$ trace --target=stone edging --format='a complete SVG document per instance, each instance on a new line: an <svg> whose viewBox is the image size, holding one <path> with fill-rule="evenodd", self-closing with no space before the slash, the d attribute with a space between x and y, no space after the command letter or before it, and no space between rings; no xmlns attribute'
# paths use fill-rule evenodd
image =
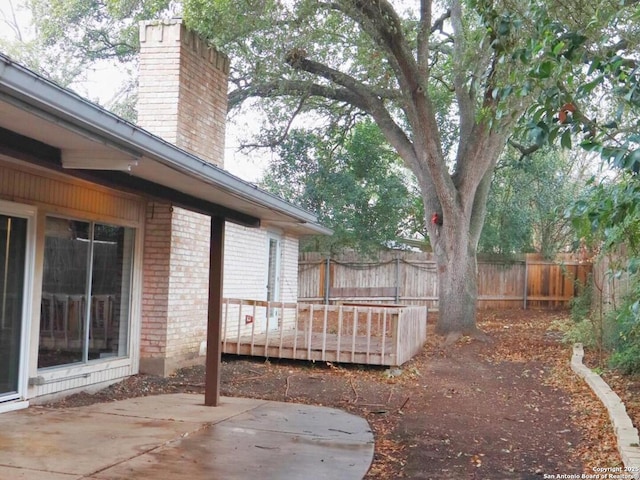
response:
<svg viewBox="0 0 640 480"><path fill-rule="evenodd" d="M573 353L571 361L571 367L574 372L584 379L601 401L607 410L616 435L618 450L627 472L632 474L635 479L640 480L640 441L637 430L633 425L631 420L627 414L624 404L620 398L601 377L592 371L583 364L584 349L582 344L578 343L573 346Z"/></svg>

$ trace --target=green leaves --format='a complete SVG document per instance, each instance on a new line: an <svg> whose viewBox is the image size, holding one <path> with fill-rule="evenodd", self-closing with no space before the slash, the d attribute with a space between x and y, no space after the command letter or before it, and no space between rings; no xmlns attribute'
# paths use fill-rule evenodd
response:
<svg viewBox="0 0 640 480"><path fill-rule="evenodd" d="M566 130L562 133L561 138L561 145L563 148L570 149L572 148L572 134L570 130Z"/></svg>
<svg viewBox="0 0 640 480"><path fill-rule="evenodd" d="M398 237L422 234L424 230L424 217L421 199L411 175L401 167L400 159L385 142L378 127L369 120L357 124L351 133L345 137L338 130L327 136L295 130L277 149L278 157L273 160L262 183L264 187L294 203L318 213L320 221L334 230L334 236L317 238L311 241L311 248L334 252L344 249L351 248L364 252L373 252L396 241Z"/></svg>
<svg viewBox="0 0 640 480"><path fill-rule="evenodd" d="M606 251L615 251L622 245L627 246L632 259L640 255L640 184L635 176L626 174L611 182L592 183L591 187L580 201L576 202L568 212L577 230L577 235L587 240L589 244L598 248L602 245Z"/></svg>
<svg viewBox="0 0 640 480"><path fill-rule="evenodd" d="M91 61L114 58L123 61L129 60L136 54L138 47L138 21L153 18L168 10L171 4L170 0L110 0L106 1L90 0L28 0L39 39L51 48L71 53L84 61L88 65Z"/></svg>
<svg viewBox="0 0 640 480"><path fill-rule="evenodd" d="M635 47L638 43L629 40L636 35L638 14L633 5L624 4L620 9L598 1L597 6L580 22L562 24L554 18L554 12L550 6L546 9L540 5L534 9L538 24L538 36L533 37L519 58L534 61L528 75L538 82L549 82L548 87L541 90L536 102L526 113L522 124L531 141L539 145L558 143L561 147L569 149L577 145L589 151L598 153L605 162L614 167L636 173L640 171L639 142L630 134L640 126L636 120L640 111L640 74ZM565 105L571 105L571 111L565 110Z"/></svg>
<svg viewBox="0 0 640 480"><path fill-rule="evenodd" d="M226 49L233 43L249 38L254 42L254 46L260 47L259 42L260 36L263 32L268 39L273 39L271 32L281 19L283 14L289 10L277 0L263 0L259 1L247 0L185 0L183 10L184 19L188 26L209 40L217 47L221 49Z"/></svg>
<svg viewBox="0 0 640 480"><path fill-rule="evenodd" d="M608 347L613 347L612 365L628 373L640 371L640 282L640 184L636 175L625 173L612 181L598 183L592 182L591 187L580 201L576 202L569 211L578 238L602 257L608 258L611 269L607 275L621 282L617 285L625 285L612 307L616 308L606 318L611 321L615 334Z"/></svg>
<svg viewBox="0 0 640 480"><path fill-rule="evenodd" d="M581 164L562 152L546 148L542 149L528 157L522 158L516 150L510 147L500 163L494 175L487 207L485 224L480 241L480 251L487 253L508 255L535 251L551 256L571 244L572 232L569 222L564 218L563 210L577 195L584 183L581 174Z"/></svg>
<svg viewBox="0 0 640 480"><path fill-rule="evenodd" d="M551 77L554 70L554 66L555 66L554 62L547 60L539 64L533 69L530 72L530 74L533 78L546 79Z"/></svg>

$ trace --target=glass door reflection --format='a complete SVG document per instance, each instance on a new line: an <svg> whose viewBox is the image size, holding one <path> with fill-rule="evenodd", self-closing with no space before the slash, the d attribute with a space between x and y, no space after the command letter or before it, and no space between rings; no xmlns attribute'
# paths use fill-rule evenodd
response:
<svg viewBox="0 0 640 480"><path fill-rule="evenodd" d="M20 376L21 338L23 319L24 288L27 235L27 219L0 214L0 402L17 396Z"/></svg>

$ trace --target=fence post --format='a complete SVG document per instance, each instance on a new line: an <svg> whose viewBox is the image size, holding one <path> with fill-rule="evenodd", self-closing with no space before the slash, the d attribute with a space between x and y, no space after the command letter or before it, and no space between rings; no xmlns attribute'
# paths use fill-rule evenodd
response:
<svg viewBox="0 0 640 480"><path fill-rule="evenodd" d="M329 305L330 295L329 291L330 285L330 256L327 256L326 260L325 279L325 297L324 301L325 305Z"/></svg>
<svg viewBox="0 0 640 480"><path fill-rule="evenodd" d="M523 307L525 311L527 308L528 282L528 258L526 253L525 256L525 266L524 281L523 302Z"/></svg>
<svg viewBox="0 0 640 480"><path fill-rule="evenodd" d="M395 272L396 276L395 289L395 303L397 304L399 303L400 289L400 274L399 270L400 268L400 261L399 257L396 257L395 262L396 271Z"/></svg>

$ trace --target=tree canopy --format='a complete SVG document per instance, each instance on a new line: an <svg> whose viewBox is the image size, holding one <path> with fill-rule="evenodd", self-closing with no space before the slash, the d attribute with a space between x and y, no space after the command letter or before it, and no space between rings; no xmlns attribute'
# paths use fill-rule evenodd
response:
<svg viewBox="0 0 640 480"><path fill-rule="evenodd" d="M295 129L277 146L260 186L319 215L319 221L334 230L333 236L314 236L302 240L301 249L332 254L345 249L354 249L366 255L386 247L423 244L425 249L430 247L425 233L423 205L411 174L405 169L396 153L388 146L376 125L369 121L357 123L349 134L339 130L332 135ZM523 158L514 147L506 149L494 173L487 205L487 214L479 245L479 253L506 256L530 252L538 252L549 258L573 245L575 233L565 211L580 195L589 179L591 158L548 146Z"/></svg>
<svg viewBox="0 0 640 480"><path fill-rule="evenodd" d="M622 12L635 10L635 1L568 2L454 1L447 2L421 1L419 5L381 0L365 0L236 2L195 0L185 3L185 17L192 27L237 59L231 78L234 88L229 97L232 108L247 98L269 98L268 123L286 128L295 116L311 111L330 116L333 122L348 125L352 116L364 113L371 117L417 179L425 207L427 226L438 263L441 313L438 328L440 332L474 333L477 290L475 256L484 222L490 182L500 154L523 114L528 111L526 127L535 148L558 137L564 147L571 147L573 134L586 134L596 138L592 122L582 121L577 106L578 97L588 98L602 82L591 85L590 76L600 68L615 69L619 64L598 64L598 58L609 58L635 34L634 26ZM531 147L517 145L523 153ZM428 222L432 216L442 221Z"/></svg>
<svg viewBox="0 0 640 480"><path fill-rule="evenodd" d="M134 73L139 46L138 35L138 22L142 20L171 15L173 2L169 0L147 1L44 0L9 0L8 10L0 21L12 31L13 35L0 40L0 49L17 61L64 87L85 90L80 86L89 80L89 72L100 63L109 62L111 67L119 69L122 78L112 80L121 83L113 88L115 93L112 99L102 101L110 110L131 121L136 120L137 80ZM22 21L24 10L29 12L32 24L25 28ZM92 92L91 96L96 96L96 92Z"/></svg>
<svg viewBox="0 0 640 480"><path fill-rule="evenodd" d="M524 157L514 147L507 147L494 173L487 206L487 215L479 245L479 252L490 254L510 255L518 253L535 252L541 253L544 257L553 258L559 251L565 251L573 246L574 233L570 219L565 214L566 207L572 204L584 188L593 172L593 158L579 152L570 152L559 148L545 147Z"/></svg>
<svg viewBox="0 0 640 480"><path fill-rule="evenodd" d="M376 125L368 120L357 124L345 138L344 132L340 131L328 136L294 129L276 149L277 154L271 161L261 186L309 210L317 213L321 222L335 231L332 236L313 237L302 242L303 249L332 253L346 249L353 249L366 254L375 252L381 248L395 246L403 237L424 239L424 217L421 201L413 180L395 152L388 146Z"/></svg>

